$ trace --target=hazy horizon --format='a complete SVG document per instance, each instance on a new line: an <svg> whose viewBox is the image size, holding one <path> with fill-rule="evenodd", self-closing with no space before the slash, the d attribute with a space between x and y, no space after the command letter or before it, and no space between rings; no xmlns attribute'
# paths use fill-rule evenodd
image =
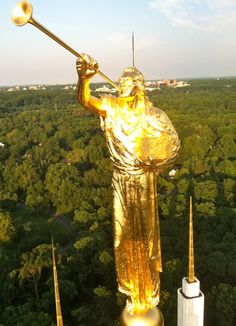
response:
<svg viewBox="0 0 236 326"><path fill-rule="evenodd" d="M77 81L74 81L70 82L66 82L56 83L40 82L21 84L16 84L0 85L0 88L15 87L19 86L20 87L37 86L41 85L50 87L51 86L57 86L72 85L76 85L77 83ZM193 80L205 80L210 79L208 80L220 78L221 79L236 79L236 75L232 75L234 76L210 76L190 77L178 77L180 78L174 77L174 79L179 80L184 80L188 81ZM171 79L173 78L163 77L159 77L161 78L147 79L145 80L148 81L155 81L167 79ZM109 83L104 80L100 81L93 81L92 79L91 84L108 84L109 86ZM118 83L118 79L117 81L113 80L113 81ZM110 87L112 87L111 84Z"/></svg>
<svg viewBox="0 0 236 326"><path fill-rule="evenodd" d="M124 68L131 65L131 32L135 32L135 65L143 73L146 80L169 78L197 79L236 76L235 58L236 54L236 40L235 36L236 28L236 0L138 0L133 3L122 0L118 3L113 1L104 0L100 2L93 0L86 2L79 0L57 1L31 0L34 10L33 17L71 46L77 51L88 53L98 60L101 71L107 75L113 80L118 80ZM0 68L0 86L26 85L33 84L68 84L77 82L77 76L75 66L75 57L54 42L33 26L28 24L22 27L15 27L10 20L11 12L17 1L9 0L0 4L0 29L1 45ZM95 77L94 82L104 82L99 78Z"/></svg>

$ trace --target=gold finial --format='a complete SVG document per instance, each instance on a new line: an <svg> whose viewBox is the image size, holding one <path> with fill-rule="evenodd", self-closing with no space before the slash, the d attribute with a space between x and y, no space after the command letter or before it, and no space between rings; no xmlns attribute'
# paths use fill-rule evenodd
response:
<svg viewBox="0 0 236 326"><path fill-rule="evenodd" d="M124 326L164 326L164 321L163 316L159 308L155 307L155 308L147 310L146 312L142 313L138 313L130 314L125 308L122 313L121 318L121 325Z"/></svg>
<svg viewBox="0 0 236 326"><path fill-rule="evenodd" d="M57 273L56 263L55 258L54 245L53 236L52 238L52 249L53 267L54 287L55 297L56 312L57 322L57 326L63 326L63 321L61 307L60 300L59 289Z"/></svg>
<svg viewBox="0 0 236 326"><path fill-rule="evenodd" d="M192 198L190 195L190 206L189 223L189 256L188 273L188 282L191 283L195 282L194 264L194 250L193 233L193 222L192 205Z"/></svg>

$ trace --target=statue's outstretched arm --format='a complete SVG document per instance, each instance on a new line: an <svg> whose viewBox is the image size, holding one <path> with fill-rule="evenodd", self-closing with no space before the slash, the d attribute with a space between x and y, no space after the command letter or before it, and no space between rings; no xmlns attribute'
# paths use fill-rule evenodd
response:
<svg viewBox="0 0 236 326"><path fill-rule="evenodd" d="M95 97L90 95L90 80L98 71L98 63L93 59L87 55L83 55L83 56L85 60L78 59L76 63L77 73L78 71L79 78L77 86L77 98L80 103L88 110L101 116L105 116L106 115L106 111L103 105L102 101Z"/></svg>

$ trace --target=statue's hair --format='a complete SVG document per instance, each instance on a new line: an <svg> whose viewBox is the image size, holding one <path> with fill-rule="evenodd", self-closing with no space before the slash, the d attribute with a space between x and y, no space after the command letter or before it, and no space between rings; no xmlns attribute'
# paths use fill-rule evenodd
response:
<svg viewBox="0 0 236 326"><path fill-rule="evenodd" d="M144 83L144 78L143 74L135 67L133 66L131 67L127 67L123 72L120 78L124 78L129 77L133 79L137 79L135 80L142 82L140 83Z"/></svg>

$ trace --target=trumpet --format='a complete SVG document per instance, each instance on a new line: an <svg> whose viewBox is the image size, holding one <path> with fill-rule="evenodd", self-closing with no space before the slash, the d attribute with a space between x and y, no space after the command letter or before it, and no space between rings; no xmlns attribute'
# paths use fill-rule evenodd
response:
<svg viewBox="0 0 236 326"><path fill-rule="evenodd" d="M77 52L51 32L41 24L33 18L33 8L31 3L27 1L24 0L16 5L12 13L12 22L17 26L23 26L28 23L31 24L36 27L48 36L59 44L78 58L83 59L81 60L86 61L81 54ZM119 91L120 91L120 87L116 84L108 77L99 70L97 73L104 79Z"/></svg>

